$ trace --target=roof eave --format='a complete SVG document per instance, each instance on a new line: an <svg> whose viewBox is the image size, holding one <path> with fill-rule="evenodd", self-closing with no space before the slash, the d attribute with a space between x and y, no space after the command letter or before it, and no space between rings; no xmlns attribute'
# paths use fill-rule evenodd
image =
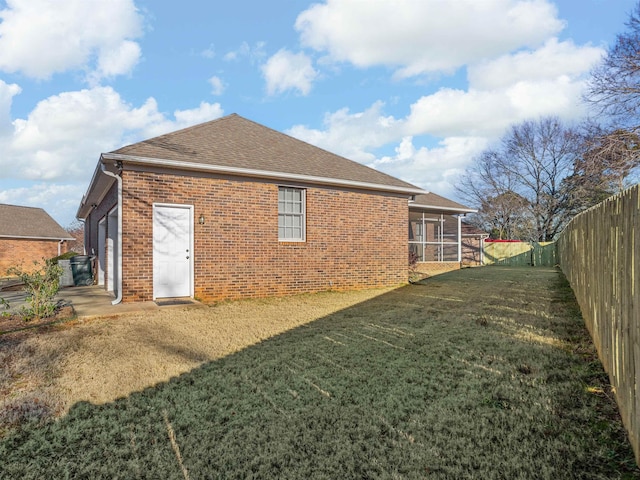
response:
<svg viewBox="0 0 640 480"><path fill-rule="evenodd" d="M355 188L356 189L370 190L401 194L410 196L428 193L417 187L407 187L364 182L332 178L262 170L216 165L210 165L192 162L188 162L110 153L106 153L101 156L106 160L121 161L131 164L145 165L178 169L183 170L223 174L288 181Z"/></svg>
<svg viewBox="0 0 640 480"><path fill-rule="evenodd" d="M75 217L84 221L93 209L93 205L99 204L115 181L112 177L105 175L102 171L102 165L105 164L103 157L105 155L101 155L99 162L98 162L90 183L85 194L84 194Z"/></svg>
<svg viewBox="0 0 640 480"><path fill-rule="evenodd" d="M67 240L71 241L76 239L72 237L52 236L40 236L18 235L12 235L0 234L0 238L26 239L33 240L54 240L58 241Z"/></svg>
<svg viewBox="0 0 640 480"><path fill-rule="evenodd" d="M410 203L410 208L416 208L424 210L445 211L453 213L477 213L478 209L461 208L451 207L447 207L432 205L424 205L420 204Z"/></svg>

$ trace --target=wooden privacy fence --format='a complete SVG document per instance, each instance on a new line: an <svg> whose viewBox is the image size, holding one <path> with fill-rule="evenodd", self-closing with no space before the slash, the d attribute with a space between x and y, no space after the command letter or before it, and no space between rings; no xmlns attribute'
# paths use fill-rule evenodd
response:
<svg viewBox="0 0 640 480"><path fill-rule="evenodd" d="M613 386L623 422L628 432L637 461L640 465L640 359L640 256L640 184L622 193L609 199L574 218L561 234L557 242L559 263L575 294L601 360Z"/></svg>
<svg viewBox="0 0 640 480"><path fill-rule="evenodd" d="M531 266L554 266L556 263L556 248L554 242L529 242L497 241L485 241L483 255L485 265Z"/></svg>

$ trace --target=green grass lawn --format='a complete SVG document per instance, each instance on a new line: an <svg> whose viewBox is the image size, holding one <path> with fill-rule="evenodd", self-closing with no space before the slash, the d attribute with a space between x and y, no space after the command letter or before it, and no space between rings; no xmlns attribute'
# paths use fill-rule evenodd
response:
<svg viewBox="0 0 640 480"><path fill-rule="evenodd" d="M0 478L171 478L306 478L577 479L640 478L603 373L571 292L562 275L552 269L486 267L449 273L397 290L273 338L157 386L105 405L77 404L63 419L43 425L30 425L0 441Z"/></svg>

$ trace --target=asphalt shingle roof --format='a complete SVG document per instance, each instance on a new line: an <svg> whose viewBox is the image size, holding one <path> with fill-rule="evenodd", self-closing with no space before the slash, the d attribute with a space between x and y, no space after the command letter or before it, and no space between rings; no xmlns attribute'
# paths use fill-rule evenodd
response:
<svg viewBox="0 0 640 480"><path fill-rule="evenodd" d="M212 166L237 168L335 179L420 190L413 185L381 172L312 145L244 118L235 113L222 118L156 137L123 147L110 153L139 157L194 163Z"/></svg>
<svg viewBox="0 0 640 480"><path fill-rule="evenodd" d="M475 226L470 224L463 221L462 223L461 221L462 230L462 234L465 235L484 235L488 236L490 234L489 233Z"/></svg>
<svg viewBox="0 0 640 480"><path fill-rule="evenodd" d="M26 237L46 239L73 239L73 237L65 230L49 215L41 208L28 207L4 204L0 204L0 237Z"/></svg>

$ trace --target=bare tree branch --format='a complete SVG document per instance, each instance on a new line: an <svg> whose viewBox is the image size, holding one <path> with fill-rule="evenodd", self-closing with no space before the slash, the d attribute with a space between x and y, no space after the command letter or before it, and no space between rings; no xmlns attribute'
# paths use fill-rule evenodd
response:
<svg viewBox="0 0 640 480"><path fill-rule="evenodd" d="M564 125L557 117L547 117L536 121L527 121L511 127L498 146L482 153L462 177L458 190L463 197L479 208L477 219L486 223L485 227L497 231L499 235L516 235L523 239L543 241L551 240L572 216L567 207L568 195L562 181L571 174L581 151L580 137L575 130Z"/></svg>
<svg viewBox="0 0 640 480"><path fill-rule="evenodd" d="M640 109L640 1L630 14L629 19L626 23L626 32L617 35L615 43L609 50L598 66L593 70L585 99L595 107L598 115L610 117L628 128L637 128Z"/></svg>

